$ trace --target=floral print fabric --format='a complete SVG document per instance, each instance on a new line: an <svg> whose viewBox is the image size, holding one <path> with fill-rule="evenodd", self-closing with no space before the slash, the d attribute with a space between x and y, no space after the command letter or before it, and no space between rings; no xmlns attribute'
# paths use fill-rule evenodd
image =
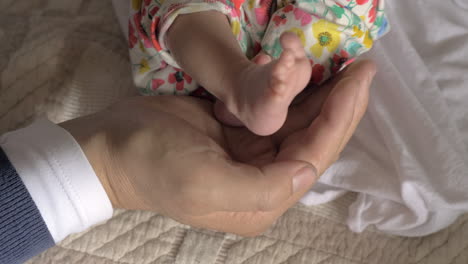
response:
<svg viewBox="0 0 468 264"><path fill-rule="evenodd" d="M204 95L205 93L191 77L183 72L171 56L165 45L165 37L167 30L179 14L214 10L224 13L229 19L232 31L247 57L252 58L262 50L276 59L282 51L279 39L281 34L288 31L294 33L300 38L312 66L311 83L320 84L349 64L358 56L371 48L374 42L388 31L389 27L384 11L384 0L213 0L132 0L132 5L129 23L129 45L135 83L143 95L174 94L188 95L189 94Z"/></svg>

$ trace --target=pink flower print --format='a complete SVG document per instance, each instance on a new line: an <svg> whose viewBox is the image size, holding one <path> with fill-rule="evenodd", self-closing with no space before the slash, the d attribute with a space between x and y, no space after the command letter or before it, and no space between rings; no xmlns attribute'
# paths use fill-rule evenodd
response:
<svg viewBox="0 0 468 264"><path fill-rule="evenodd" d="M145 7L146 6L148 6L151 2L153 0L144 0Z"/></svg>
<svg viewBox="0 0 468 264"><path fill-rule="evenodd" d="M254 54L258 54L262 49L261 44L259 42L255 42L253 48L253 52Z"/></svg>
<svg viewBox="0 0 468 264"><path fill-rule="evenodd" d="M160 69L166 68L168 66L167 61L166 63L163 59L160 64Z"/></svg>
<svg viewBox="0 0 468 264"><path fill-rule="evenodd" d="M255 14L257 22L260 25L265 25L268 23L270 14L270 10L272 2L272 0L260 0L259 7L257 8L255 8Z"/></svg>
<svg viewBox="0 0 468 264"><path fill-rule="evenodd" d="M369 22L373 24L376 19L377 2L379 0L373 0L372 6L370 10L369 11Z"/></svg>
<svg viewBox="0 0 468 264"><path fill-rule="evenodd" d="M267 24L268 20L269 12L268 7L262 6L263 7L255 8L255 14L256 20L258 24L263 26Z"/></svg>
<svg viewBox="0 0 468 264"><path fill-rule="evenodd" d="M303 10L299 8L295 8L294 11L293 10L296 19L301 21L301 26L304 26L310 23L311 23L312 19L311 15Z"/></svg>
<svg viewBox="0 0 468 264"><path fill-rule="evenodd" d="M153 46L151 41L148 37L146 33L141 25L141 17L142 19L141 12L140 14L139 12L135 14L133 18L136 28L137 32L138 30L138 35L143 42L145 48L152 48Z"/></svg>
<svg viewBox="0 0 468 264"><path fill-rule="evenodd" d="M315 64L312 69L311 83L316 84L317 84L321 83L323 79L323 75L325 70L325 68L323 65L319 64Z"/></svg>
<svg viewBox="0 0 468 264"><path fill-rule="evenodd" d="M263 6L268 9L271 7L272 1L273 0L260 0L260 1L259 5L262 6Z"/></svg>
<svg viewBox="0 0 468 264"><path fill-rule="evenodd" d="M244 2L244 0L232 0L234 4L234 6L236 10L240 10L240 8Z"/></svg>
<svg viewBox="0 0 468 264"><path fill-rule="evenodd" d="M158 12L160 8L157 6L156 6L152 8L149 13L151 17L154 17L157 12Z"/></svg>
<svg viewBox="0 0 468 264"><path fill-rule="evenodd" d="M134 24L138 27L140 24L141 18L141 14L142 13L139 12L135 13L135 14L133 18Z"/></svg>
<svg viewBox="0 0 468 264"><path fill-rule="evenodd" d="M129 31L128 40L128 44L130 49L133 49L136 44L138 41L137 37L135 35L135 31L133 26L131 22L129 20L128 27Z"/></svg>
<svg viewBox="0 0 468 264"><path fill-rule="evenodd" d="M294 6L290 4L286 6L285 6L282 11L285 13L289 13L290 11L294 10Z"/></svg>
<svg viewBox="0 0 468 264"><path fill-rule="evenodd" d="M159 87L165 83L165 81L161 79L152 79L152 83L151 88L153 90L157 90Z"/></svg>
<svg viewBox="0 0 468 264"><path fill-rule="evenodd" d="M184 90L185 83L186 81L189 85L192 81L192 78L181 70L180 69L176 69L176 72L169 75L168 79L169 83L174 84L175 82L176 86L176 90L180 91Z"/></svg>
<svg viewBox="0 0 468 264"><path fill-rule="evenodd" d="M275 15L272 19L276 26L279 26L286 23L287 20L285 15L283 14L279 15Z"/></svg>
<svg viewBox="0 0 468 264"><path fill-rule="evenodd" d="M240 17L240 11L239 9L231 8L230 14L232 18L236 18Z"/></svg>
<svg viewBox="0 0 468 264"><path fill-rule="evenodd" d="M356 2L358 5L362 5L366 4L369 0L356 0Z"/></svg>
<svg viewBox="0 0 468 264"><path fill-rule="evenodd" d="M356 59L357 58L350 58L352 59L348 59L343 65L343 67L347 66L354 62Z"/></svg>
<svg viewBox="0 0 468 264"><path fill-rule="evenodd" d="M341 50L339 56L338 54L334 54L332 60L332 64L333 66L331 70L332 74L334 74L338 72L343 66L344 65L348 62L349 58L349 54L345 50Z"/></svg>

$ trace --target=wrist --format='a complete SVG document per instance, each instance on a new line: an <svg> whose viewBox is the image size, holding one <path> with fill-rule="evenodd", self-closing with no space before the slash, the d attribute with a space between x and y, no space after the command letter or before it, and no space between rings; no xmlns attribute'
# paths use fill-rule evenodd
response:
<svg viewBox="0 0 468 264"><path fill-rule="evenodd" d="M102 126L98 125L94 126L90 126L93 122L86 122L91 117L84 117L57 124L60 126L73 136L73 137L79 145L99 180L114 208L119 207L119 203L111 184L108 171L109 163L109 152L107 146L106 133Z"/></svg>
<svg viewBox="0 0 468 264"><path fill-rule="evenodd" d="M107 194L78 142L68 131L46 119L40 118L27 127L2 135L2 147L38 209L49 231L55 242L60 241L70 234L83 231L91 226L106 220L112 216L112 205Z"/></svg>

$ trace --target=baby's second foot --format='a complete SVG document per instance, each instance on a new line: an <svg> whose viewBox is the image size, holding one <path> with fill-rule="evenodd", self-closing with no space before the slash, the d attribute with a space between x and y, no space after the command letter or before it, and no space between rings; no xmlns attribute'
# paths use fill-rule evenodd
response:
<svg viewBox="0 0 468 264"><path fill-rule="evenodd" d="M260 135L270 135L277 131L284 123L287 116L288 108L295 96L303 90L309 82L311 75L311 66L302 46L300 39L293 33L283 33L280 39L283 50L282 55L278 59L262 65L251 64L239 77L237 85L237 97L232 100L234 103L228 106L229 111L233 113L244 125L254 133ZM232 123L232 118L226 121L226 111L221 111L217 110L216 114L219 119L228 123Z"/></svg>

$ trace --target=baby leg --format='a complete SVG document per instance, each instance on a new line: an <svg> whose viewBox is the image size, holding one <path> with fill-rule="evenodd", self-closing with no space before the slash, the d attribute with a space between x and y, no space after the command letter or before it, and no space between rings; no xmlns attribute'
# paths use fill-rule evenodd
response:
<svg viewBox="0 0 468 264"><path fill-rule="evenodd" d="M282 36L280 43L284 51L279 58L264 65L255 64L249 60L241 49L231 30L231 26L226 16L222 13L214 11L208 11L181 15L174 21L167 34L167 44L172 55L179 65L205 88L223 102L229 112L239 119L243 124L256 134L265 135L273 133L281 127L285 120L290 103L294 98L308 83L310 76L311 68L299 38L294 34L287 33ZM230 121L222 111L217 108L218 117Z"/></svg>
<svg viewBox="0 0 468 264"><path fill-rule="evenodd" d="M151 37L155 35L151 33L152 23L151 16L154 16L160 8L159 2L155 2L148 5L148 1L133 1L129 20L128 39L129 53L132 66L133 80L141 95L188 95L197 90L198 85L192 78L179 68L169 64L165 60L167 57L161 49L159 45L155 45Z"/></svg>

